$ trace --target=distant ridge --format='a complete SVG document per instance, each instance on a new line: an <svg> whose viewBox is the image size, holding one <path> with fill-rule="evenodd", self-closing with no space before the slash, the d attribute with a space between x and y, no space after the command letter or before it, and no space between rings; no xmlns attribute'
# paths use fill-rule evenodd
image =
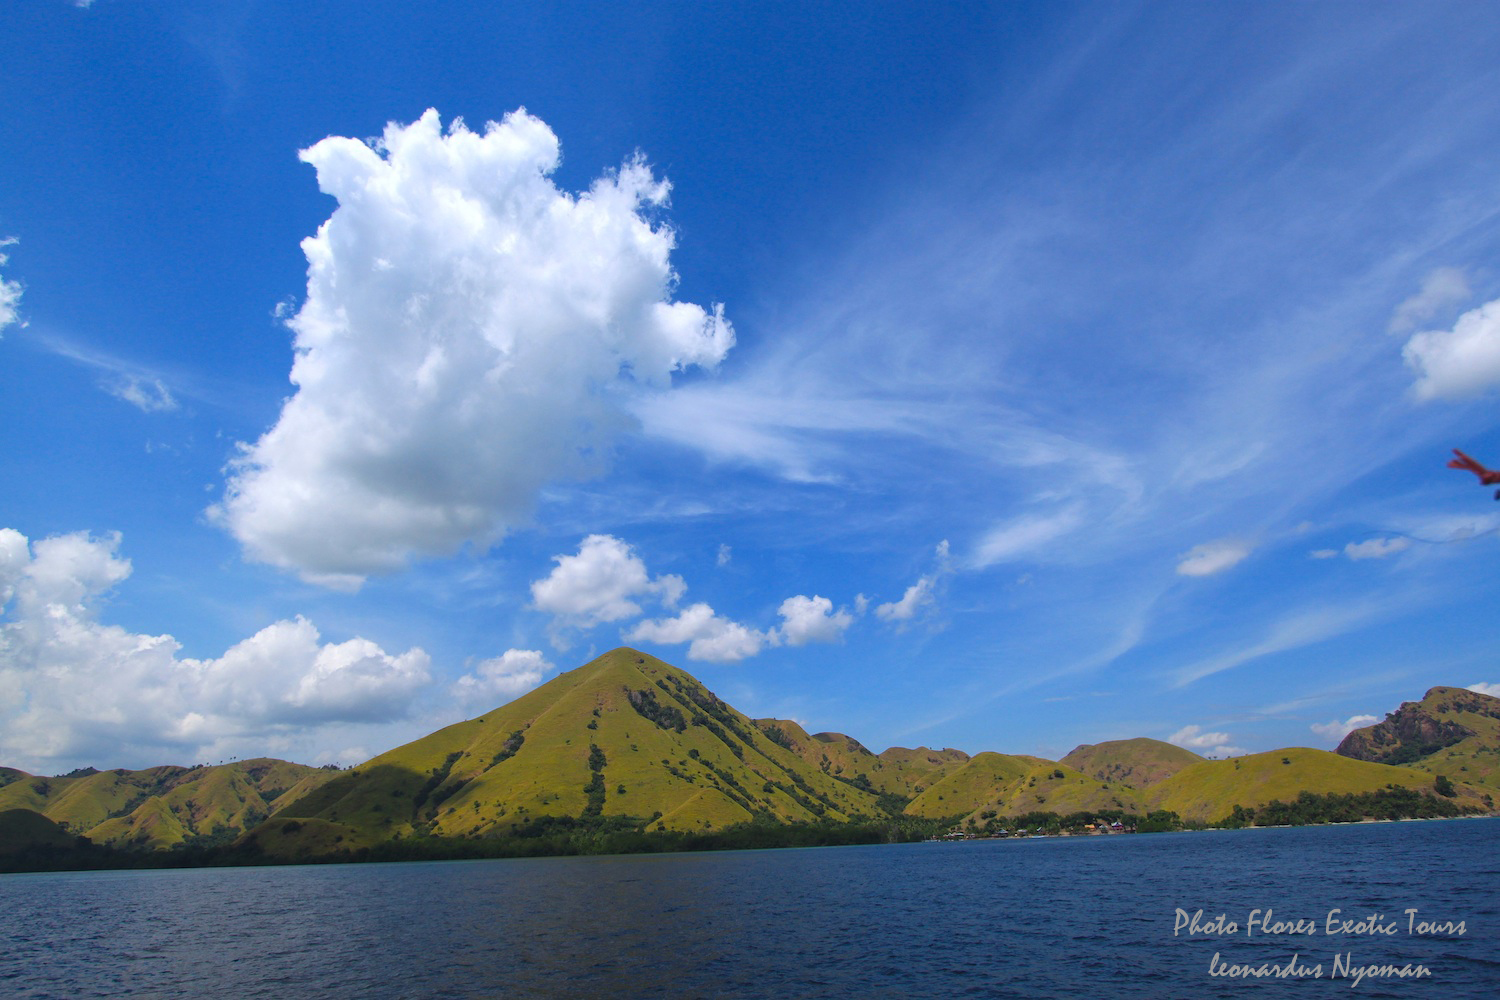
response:
<svg viewBox="0 0 1500 1000"><path fill-rule="evenodd" d="M160 766L137 771L81 769L65 776L41 777L8 768L0 769L0 810L23 809L42 815L70 834L86 836L96 844L120 848L156 849L229 842L289 802L334 776L338 772L267 758L210 766Z"/></svg>
<svg viewBox="0 0 1500 1000"><path fill-rule="evenodd" d="M1135 788L1145 788L1169 777L1186 767L1204 760L1202 756L1174 744L1147 738L1126 739L1093 745L1083 743L1061 759L1062 763L1102 782L1111 782Z"/></svg>

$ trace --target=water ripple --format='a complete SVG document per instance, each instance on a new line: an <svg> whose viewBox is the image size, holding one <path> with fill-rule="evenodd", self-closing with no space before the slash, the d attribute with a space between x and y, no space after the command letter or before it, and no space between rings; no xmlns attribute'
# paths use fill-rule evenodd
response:
<svg viewBox="0 0 1500 1000"><path fill-rule="evenodd" d="M1358 996L1484 998L1500 995L1500 876L1494 869L1500 820L1128 837L1033 840L690 855L0 876L0 979L7 997L229 997L410 998L853 997L898 1000L926 997L1041 998L1075 994L1159 1000L1163 997L1304 998L1323 995L1304 979L1217 979L1206 971L1215 953L1228 964L1321 963L1327 979L1335 952L1363 964L1426 964L1432 980L1364 979ZM1326 937L1320 922L1333 906L1355 916L1377 911L1402 922L1403 934L1378 939ZM1248 911L1268 907L1282 919L1315 919L1319 934L1245 937ZM1235 936L1173 935L1178 907L1240 922ZM1411 905L1437 920L1466 920L1465 935L1407 937L1404 910Z"/></svg>

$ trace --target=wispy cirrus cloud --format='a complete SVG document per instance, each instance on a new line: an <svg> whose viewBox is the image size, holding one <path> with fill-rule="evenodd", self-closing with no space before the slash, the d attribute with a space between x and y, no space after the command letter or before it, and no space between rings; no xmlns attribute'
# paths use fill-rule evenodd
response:
<svg viewBox="0 0 1500 1000"><path fill-rule="evenodd" d="M1084 520L1083 507L1077 503L1060 510L1044 514L1024 514L992 527L979 541L969 562L971 568L979 569L1006 562L1021 560L1038 553L1080 527Z"/></svg>
<svg viewBox="0 0 1500 1000"><path fill-rule="evenodd" d="M98 386L106 393L147 413L163 413L178 410L181 405L169 384L171 378L164 373L52 334L34 336L34 342L48 352L101 374Z"/></svg>
<svg viewBox="0 0 1500 1000"><path fill-rule="evenodd" d="M1356 543L1352 542L1347 544L1343 551L1348 558L1355 561L1386 558L1406 550L1412 545L1410 539L1398 537L1392 538L1375 538Z"/></svg>
<svg viewBox="0 0 1500 1000"><path fill-rule="evenodd" d="M1309 554L1310 558L1322 560L1336 558L1341 555L1352 561L1360 561L1386 558L1407 550L1412 546L1411 538L1399 537L1379 537L1357 542L1349 542L1341 549L1322 549L1312 550Z"/></svg>
<svg viewBox="0 0 1500 1000"><path fill-rule="evenodd" d="M177 409L179 404L163 381L158 378L147 379L133 376L129 376L106 385L106 389L113 395L147 413L160 412L169 412Z"/></svg>
<svg viewBox="0 0 1500 1000"><path fill-rule="evenodd" d="M1445 308L1467 300L1472 294L1467 276L1461 268L1445 267L1436 269L1427 275L1420 290L1399 305L1392 316L1388 329L1393 333L1401 333L1413 330L1432 318Z"/></svg>
<svg viewBox="0 0 1500 1000"><path fill-rule="evenodd" d="M3 335L5 328L19 322L18 306L24 289L19 281L6 279L0 274L0 335ZM0 249L19 242L14 238L0 239ZM7 266L9 259L9 255L0 251L0 267Z"/></svg>
<svg viewBox="0 0 1500 1000"><path fill-rule="evenodd" d="M1347 605L1333 605L1292 613L1273 623L1262 639L1243 648L1196 662L1175 671L1173 686L1180 688L1213 675L1242 666L1259 659L1326 641L1354 630L1379 618L1391 609L1381 601Z"/></svg>
<svg viewBox="0 0 1500 1000"><path fill-rule="evenodd" d="M1247 558L1253 549L1252 543L1242 539L1222 539L1196 545L1182 556L1175 570L1180 575L1198 577L1215 575L1232 568Z"/></svg>

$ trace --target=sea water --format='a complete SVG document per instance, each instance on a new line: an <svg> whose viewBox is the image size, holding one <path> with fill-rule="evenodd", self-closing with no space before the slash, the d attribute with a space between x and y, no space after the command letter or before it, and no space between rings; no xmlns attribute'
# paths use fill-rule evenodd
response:
<svg viewBox="0 0 1500 1000"><path fill-rule="evenodd" d="M1500 995L1500 819L670 855L0 876L0 997L629 998L633 997L904 998L926 997L1301 998L1344 996L1487 1000Z"/></svg>

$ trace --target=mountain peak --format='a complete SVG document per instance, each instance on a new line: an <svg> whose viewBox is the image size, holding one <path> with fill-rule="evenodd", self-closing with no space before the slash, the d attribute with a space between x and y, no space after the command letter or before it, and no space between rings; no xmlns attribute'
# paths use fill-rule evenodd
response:
<svg viewBox="0 0 1500 1000"><path fill-rule="evenodd" d="M354 846L405 836L486 837L546 822L621 822L651 829L714 830L762 816L784 822L881 815L874 790L826 756L812 763L764 730L716 696L693 675L638 650L622 646L560 675L510 703L378 756L286 808L269 827L296 820L296 836ZM256 830L262 848L298 853L298 843L281 844L277 830Z"/></svg>

